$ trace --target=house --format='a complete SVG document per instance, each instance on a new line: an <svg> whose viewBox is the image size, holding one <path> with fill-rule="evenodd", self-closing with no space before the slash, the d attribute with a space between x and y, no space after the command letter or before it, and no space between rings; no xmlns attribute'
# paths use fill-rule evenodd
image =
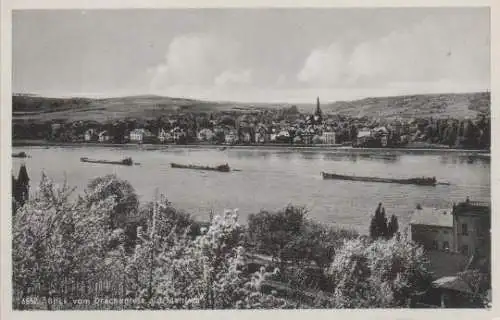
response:
<svg viewBox="0 0 500 320"><path fill-rule="evenodd" d="M473 202L467 198L466 201L453 206L453 223L454 227L453 232L454 250L469 256L471 255L486 256L490 255L491 239L491 209L489 203Z"/></svg>
<svg viewBox="0 0 500 320"><path fill-rule="evenodd" d="M380 141L381 146L383 147L387 147L388 145L388 138L390 133L389 130L384 126L383 126L373 129L373 131L375 135Z"/></svg>
<svg viewBox="0 0 500 320"><path fill-rule="evenodd" d="M98 141L101 142L108 142L111 138L108 132L109 131L104 130L104 131L99 132L98 137Z"/></svg>
<svg viewBox="0 0 500 320"><path fill-rule="evenodd" d="M239 140L237 132L234 130L230 130L225 136L225 143L228 144L236 144L238 141Z"/></svg>
<svg viewBox="0 0 500 320"><path fill-rule="evenodd" d="M410 232L412 240L422 245L427 250L437 250L448 251L453 249L453 216L451 208L447 209L424 208L419 207L413 212L410 223Z"/></svg>
<svg viewBox="0 0 500 320"><path fill-rule="evenodd" d="M62 128L62 124L58 123L54 123L52 124L51 125L51 133L53 136L57 134L60 130Z"/></svg>
<svg viewBox="0 0 500 320"><path fill-rule="evenodd" d="M373 140L372 131L368 129L360 129L357 134L357 138L355 144L359 146L363 146L370 143Z"/></svg>
<svg viewBox="0 0 500 320"><path fill-rule="evenodd" d="M441 277L433 281L431 285L417 300L413 307L428 308L480 308L484 307L483 297L477 294L468 282L457 275Z"/></svg>
<svg viewBox="0 0 500 320"><path fill-rule="evenodd" d="M130 132L130 141L133 142L142 143L148 141L146 140L151 140L152 136L153 138L154 136L150 131L143 128L139 128L141 129L135 129Z"/></svg>
<svg viewBox="0 0 500 320"><path fill-rule="evenodd" d="M258 143L265 143L269 141L270 141L270 136L267 131L267 129L263 126L259 126L261 127L258 127L255 133L255 142Z"/></svg>
<svg viewBox="0 0 500 320"><path fill-rule="evenodd" d="M302 142L305 144L312 144L313 142L314 133L311 133L306 131L302 136Z"/></svg>
<svg viewBox="0 0 500 320"><path fill-rule="evenodd" d="M173 137L173 141L176 143L182 143L184 139L185 141L186 136L186 132L182 129L178 127L176 127L170 131Z"/></svg>
<svg viewBox="0 0 500 320"><path fill-rule="evenodd" d="M84 134L84 141L87 142L93 141L97 140L96 131L95 129L88 129Z"/></svg>
<svg viewBox="0 0 500 320"><path fill-rule="evenodd" d="M475 261L487 259L490 255L491 241L491 211L489 203L473 202L468 200L455 205L450 209L417 208L413 213L410 224L410 234L412 240L422 245L430 257L430 262L441 275L451 275L455 272L463 270L466 265L470 265ZM451 271L450 267L457 268Z"/></svg>
<svg viewBox="0 0 500 320"><path fill-rule="evenodd" d="M158 135L158 139L160 143L165 143L172 142L174 141L173 136L171 133L166 130L160 127Z"/></svg>
<svg viewBox="0 0 500 320"><path fill-rule="evenodd" d="M213 131L207 128L204 128L199 131L197 135L197 139L200 141L211 141L215 135Z"/></svg>
<svg viewBox="0 0 500 320"><path fill-rule="evenodd" d="M242 133L241 137L241 141L244 143L251 143L251 136L250 132L246 131Z"/></svg>
<svg viewBox="0 0 500 320"><path fill-rule="evenodd" d="M336 144L336 133L334 132L323 132L322 136L320 137L322 138L324 143L327 144L332 144L332 145Z"/></svg>
<svg viewBox="0 0 500 320"><path fill-rule="evenodd" d="M321 137L323 136L315 135L314 135L312 139L312 143L315 144L323 144L324 142L323 138Z"/></svg>

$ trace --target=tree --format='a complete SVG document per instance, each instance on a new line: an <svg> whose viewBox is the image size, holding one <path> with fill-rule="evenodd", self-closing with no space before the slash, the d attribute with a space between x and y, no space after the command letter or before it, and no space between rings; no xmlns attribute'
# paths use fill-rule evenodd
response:
<svg viewBox="0 0 500 320"><path fill-rule="evenodd" d="M17 180L15 182L15 189L16 189L15 193L16 201L21 205L19 206L23 206L26 201L28 200L29 196L29 179L26 167L23 163L21 166L19 171Z"/></svg>
<svg viewBox="0 0 500 320"><path fill-rule="evenodd" d="M338 308L377 308L406 307L408 299L413 295L427 288L431 280L431 276L427 269L428 263L424 256L423 249L405 237L399 238L395 237L389 240L381 239L370 241L359 238L351 240L347 240L335 256L334 260L325 272L334 286L333 297L329 307Z"/></svg>
<svg viewBox="0 0 500 320"><path fill-rule="evenodd" d="M370 225L370 237L374 239L376 239L382 237L387 237L388 233L387 226L387 219L385 213L385 209L386 208L382 207L382 203L379 203L375 212L375 214L372 218Z"/></svg>
<svg viewBox="0 0 500 320"><path fill-rule="evenodd" d="M397 217L394 215L392 215L387 227L387 233L388 231L387 237L390 238L391 238L398 233L399 228L398 221Z"/></svg>
<svg viewBox="0 0 500 320"><path fill-rule="evenodd" d="M13 281L14 296L22 298L27 296L30 291L38 288L37 292L42 298L61 297L71 295L65 293L67 283L73 283L99 279L98 275L106 270L106 262L108 242L114 237L108 226L115 200L111 197L99 201L95 201L90 205L82 198L71 201L70 196L73 190L64 185L60 188L54 187L52 181L43 174L38 190L30 200L22 207L18 211L13 220ZM51 304L47 301L47 309L52 308Z"/></svg>
<svg viewBox="0 0 500 320"><path fill-rule="evenodd" d="M13 174L12 176L12 182L11 186L12 196L12 215L14 216L16 212L18 207L18 203L17 200L19 196L18 197L17 191L18 193L17 186L17 181L14 176Z"/></svg>
<svg viewBox="0 0 500 320"><path fill-rule="evenodd" d="M287 257L293 256L293 240L297 238L300 234L303 226L306 213L306 209L298 207L288 206L284 209L274 213L263 211L257 214L250 215L248 219L247 238L248 244L258 252L271 255L281 264L281 268L283 271L283 265Z"/></svg>
<svg viewBox="0 0 500 320"><path fill-rule="evenodd" d="M112 196L115 200L115 205L112 216L109 222L111 229L124 228L126 225L137 212L139 203L138 198L132 185L127 181L119 179L115 174L110 174L103 177L96 178L90 181L86 189L86 202L90 205L108 198Z"/></svg>
<svg viewBox="0 0 500 320"><path fill-rule="evenodd" d="M129 278L136 279L136 294L146 301L144 308L153 309L207 309L242 308L274 308L286 306L286 301L261 292L261 284L268 274L263 270L247 278L242 270L245 263L245 251L242 245L242 229L237 222L237 214L228 210L223 216L215 216L207 229L202 230L202 234L193 240L182 236L175 236L172 243L167 246L158 238L155 229L151 229L149 234L141 234L139 244L128 268L128 272L136 275ZM161 221L157 221L151 225L161 225Z"/></svg>

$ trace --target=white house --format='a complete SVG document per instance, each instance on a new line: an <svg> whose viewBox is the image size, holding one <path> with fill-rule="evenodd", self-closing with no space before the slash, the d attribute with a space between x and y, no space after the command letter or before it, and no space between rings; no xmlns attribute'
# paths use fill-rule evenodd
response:
<svg viewBox="0 0 500 320"><path fill-rule="evenodd" d="M139 142L139 143L143 142L145 138L150 137L154 136L153 135L151 132L143 128L139 128L141 129L134 129L134 130L130 132L130 141L133 142Z"/></svg>
<svg viewBox="0 0 500 320"><path fill-rule="evenodd" d="M95 130L93 129L89 129L85 132L84 136L84 140L87 142L92 141L95 135Z"/></svg>
<svg viewBox="0 0 500 320"><path fill-rule="evenodd" d="M238 142L238 135L236 131L232 130L227 134L225 136L225 143L228 144L234 144Z"/></svg>
<svg viewBox="0 0 500 320"><path fill-rule="evenodd" d="M336 133L334 132L323 132L322 136L321 137L323 141L324 144L336 144Z"/></svg>

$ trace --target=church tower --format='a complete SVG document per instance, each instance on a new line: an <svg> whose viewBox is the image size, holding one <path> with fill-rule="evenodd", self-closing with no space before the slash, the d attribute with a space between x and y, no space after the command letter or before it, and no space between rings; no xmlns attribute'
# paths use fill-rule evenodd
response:
<svg viewBox="0 0 500 320"><path fill-rule="evenodd" d="M322 111L320 107L320 102L319 97L317 97L316 106L316 111L315 109L314 117L317 123L321 123L323 119L322 118Z"/></svg>

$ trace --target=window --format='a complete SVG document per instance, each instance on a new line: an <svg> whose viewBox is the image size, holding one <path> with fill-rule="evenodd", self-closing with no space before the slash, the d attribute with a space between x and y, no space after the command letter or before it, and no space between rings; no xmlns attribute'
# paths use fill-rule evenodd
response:
<svg viewBox="0 0 500 320"><path fill-rule="evenodd" d="M448 251L449 249L449 245L448 241L444 241L443 244L443 249L444 251Z"/></svg>
<svg viewBox="0 0 500 320"><path fill-rule="evenodd" d="M432 249L437 250L438 248L438 242L435 240L433 240L432 243Z"/></svg>
<svg viewBox="0 0 500 320"><path fill-rule="evenodd" d="M463 223L465 224L462 224L462 235L468 235L468 228L467 224Z"/></svg>
<svg viewBox="0 0 500 320"><path fill-rule="evenodd" d="M468 251L469 251L468 245L463 245L462 248L461 252L463 253L461 254L468 255Z"/></svg>
<svg viewBox="0 0 500 320"><path fill-rule="evenodd" d="M444 230L443 233L445 234L449 234L449 231L448 230Z"/></svg>

